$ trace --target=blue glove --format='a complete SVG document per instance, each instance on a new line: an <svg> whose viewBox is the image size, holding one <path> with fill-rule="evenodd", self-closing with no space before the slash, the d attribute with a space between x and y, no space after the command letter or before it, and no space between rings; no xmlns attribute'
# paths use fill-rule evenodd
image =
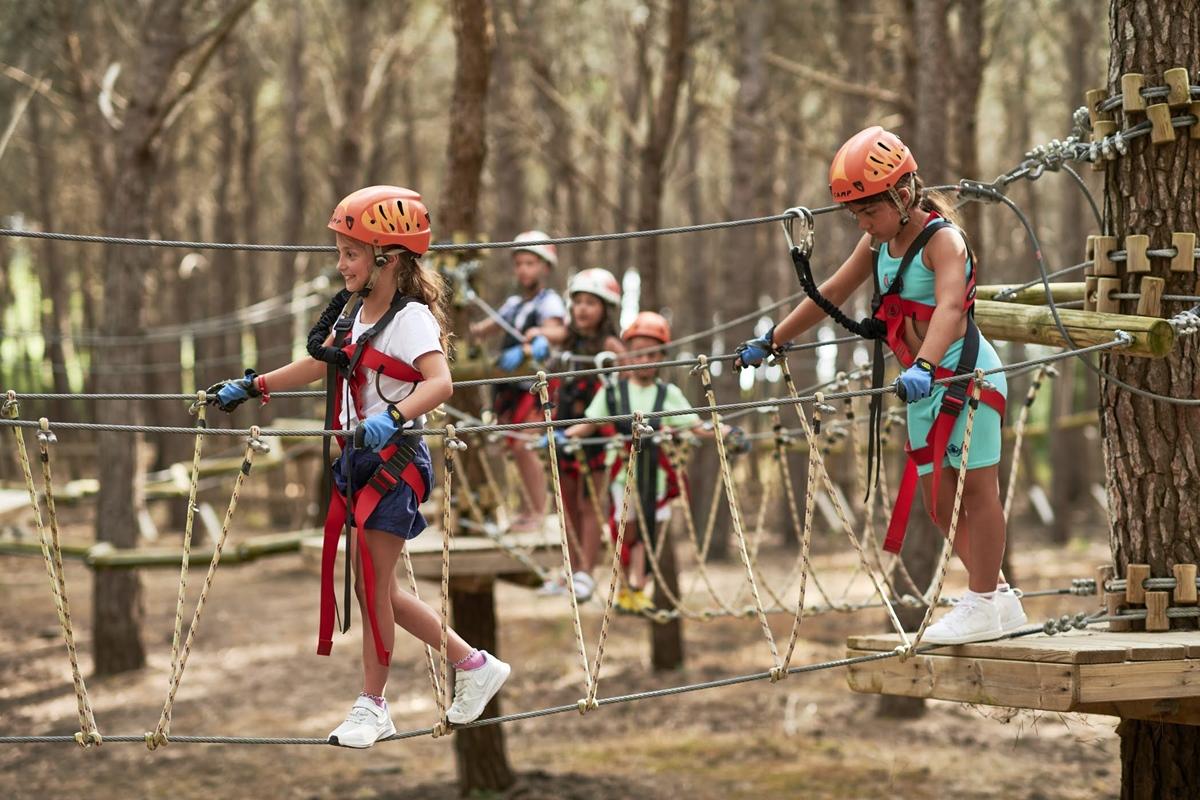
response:
<svg viewBox="0 0 1200 800"><path fill-rule="evenodd" d="M897 378L894 384L898 396L903 400L909 403L913 403L928 397L931 393L935 366L924 359L918 358L908 369Z"/></svg>
<svg viewBox="0 0 1200 800"><path fill-rule="evenodd" d="M355 445L367 448L377 452L381 450L394 435L398 429L396 422L389 413L385 411L371 416L360 423L355 433Z"/></svg>
<svg viewBox="0 0 1200 800"><path fill-rule="evenodd" d="M504 350L501 354L497 362L499 367L506 372L510 372L514 371L521 366L525 359L522 345L514 345Z"/></svg>
<svg viewBox="0 0 1200 800"><path fill-rule="evenodd" d="M780 347L773 342L775 327L774 325L762 336L751 339L738 346L735 351L735 368L759 367L768 356L780 352Z"/></svg>
<svg viewBox="0 0 1200 800"><path fill-rule="evenodd" d="M569 438L563 429L559 428L555 428L553 434L555 442L557 448L564 448L569 442ZM534 443L535 448L540 449L548 449L549 445L549 439L548 435L544 434Z"/></svg>
<svg viewBox="0 0 1200 800"><path fill-rule="evenodd" d="M549 342L545 336L539 335L533 338L530 342L530 354L535 361L543 362L549 357L550 351L550 346Z"/></svg>
<svg viewBox="0 0 1200 800"><path fill-rule="evenodd" d="M225 380L211 386L207 391L209 398L208 402L228 413L232 412L236 407L251 397L257 397L261 395L257 385L257 375L253 369L246 369L244 377Z"/></svg>

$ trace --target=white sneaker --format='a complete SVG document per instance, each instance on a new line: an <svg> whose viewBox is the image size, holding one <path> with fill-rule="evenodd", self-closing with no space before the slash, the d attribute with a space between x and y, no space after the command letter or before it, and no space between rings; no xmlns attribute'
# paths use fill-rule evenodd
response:
<svg viewBox="0 0 1200 800"><path fill-rule="evenodd" d="M1028 624L1028 619L1022 607L1020 590L1006 589L998 589L995 595L995 602L999 616L1001 630L1006 633L1016 630Z"/></svg>
<svg viewBox="0 0 1200 800"><path fill-rule="evenodd" d="M544 582L540 588L536 590L536 594L543 597L558 596L566 595L567 590L564 582L556 579L549 579Z"/></svg>
<svg viewBox="0 0 1200 800"><path fill-rule="evenodd" d="M572 576L572 581L575 594L577 601L584 602L591 598L595 589L595 581L589 573L582 571L577 571Z"/></svg>
<svg viewBox="0 0 1200 800"><path fill-rule="evenodd" d="M370 698L361 694L354 704L346 720L329 734L328 740L331 744L354 748L368 748L381 739L395 734L396 730L386 707L381 708Z"/></svg>
<svg viewBox="0 0 1200 800"><path fill-rule="evenodd" d="M464 724L475 720L482 714L486 705L496 694L508 678L511 671L510 665L496 658L485 651L481 651L485 658L485 665L474 670L456 670L455 679L454 700L447 714L448 722L455 724Z"/></svg>
<svg viewBox="0 0 1200 800"><path fill-rule="evenodd" d="M999 612L995 601L986 601L968 592L941 620L927 628L923 641L932 644L954 645L993 640L1001 637L1004 632L1001 628Z"/></svg>

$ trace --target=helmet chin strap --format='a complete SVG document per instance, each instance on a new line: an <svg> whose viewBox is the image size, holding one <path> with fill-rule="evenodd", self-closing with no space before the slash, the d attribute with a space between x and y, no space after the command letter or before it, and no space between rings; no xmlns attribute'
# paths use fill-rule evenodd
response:
<svg viewBox="0 0 1200 800"><path fill-rule="evenodd" d="M907 225L910 220L908 209L904 205L897 190L893 187L889 187L887 191L889 195L896 207L900 215L900 222L901 228Z"/></svg>
<svg viewBox="0 0 1200 800"><path fill-rule="evenodd" d="M382 248L377 246L372 246L372 267L368 277L363 287L358 293L364 298L369 296L377 281L383 267L387 262L387 257L384 253Z"/></svg>

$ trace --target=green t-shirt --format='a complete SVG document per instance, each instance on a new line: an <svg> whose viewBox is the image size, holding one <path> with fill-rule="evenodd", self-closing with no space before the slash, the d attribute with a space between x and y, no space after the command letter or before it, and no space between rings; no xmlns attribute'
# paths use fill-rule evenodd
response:
<svg viewBox="0 0 1200 800"><path fill-rule="evenodd" d="M658 382L644 386L629 380L628 387L630 409L613 410L609 408L607 390L601 389L592 400L585 412L586 418L597 418L639 411L647 413L653 411L658 392ZM676 384L667 383L662 411L682 410L693 407ZM663 429L690 429L700 424L702 420L695 412L659 418ZM624 488L625 472L624 467L610 484L614 514L619 515ZM657 484L657 496L660 502L666 497L667 477L665 471L659 469ZM661 508L657 516L661 521L669 514L669 509ZM613 388L618 404L621 397L619 388ZM631 508L630 523L636 519ZM614 457L610 451L608 464ZM636 502L635 496L630 502Z"/></svg>

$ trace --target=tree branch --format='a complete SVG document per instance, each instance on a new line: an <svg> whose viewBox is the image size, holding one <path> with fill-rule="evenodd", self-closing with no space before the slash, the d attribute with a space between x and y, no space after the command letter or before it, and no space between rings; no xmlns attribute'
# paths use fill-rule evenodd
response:
<svg viewBox="0 0 1200 800"><path fill-rule="evenodd" d="M823 86L838 92L894 105L904 110L908 110L912 104L904 95L889 90L858 85L827 74L774 53L767 53L763 58L770 64L803 79Z"/></svg>

